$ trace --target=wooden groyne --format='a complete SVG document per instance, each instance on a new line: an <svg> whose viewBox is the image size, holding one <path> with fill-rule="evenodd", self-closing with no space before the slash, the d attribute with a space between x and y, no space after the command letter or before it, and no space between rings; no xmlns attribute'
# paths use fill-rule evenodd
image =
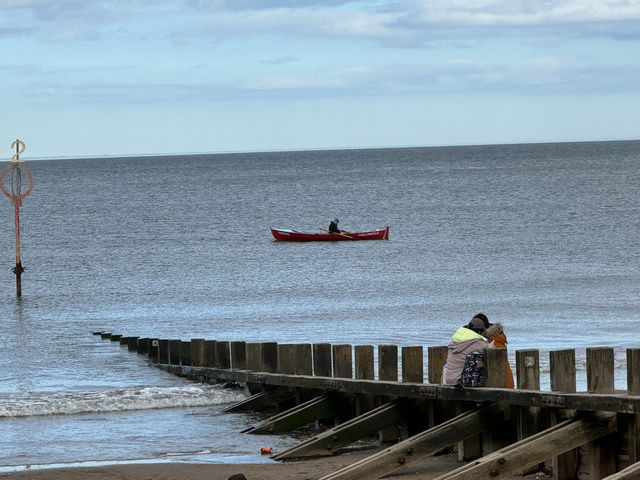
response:
<svg viewBox="0 0 640 480"><path fill-rule="evenodd" d="M554 479L609 480L640 478L640 348L627 348L627 391L614 391L614 350L608 347L586 348L587 388L585 392L576 392L575 350L549 351L550 391L540 391L540 352L535 349L515 351L517 388L508 390L506 376L507 352L503 349L485 349L487 387L462 389L439 384L447 353L447 346L428 347L425 366L423 346L378 345L356 345L255 343L196 339L188 340L132 337L104 332L94 333L148 357L150 362L172 373L207 383L232 382L247 386L252 396L227 408L226 412L272 409L273 416L247 429L246 433L283 432L314 423L326 425L326 430L282 452L275 452L273 459L280 460L335 454L358 440L375 437L387 447L358 462L326 476L320 480L377 479L424 456L454 450L463 463L461 467L437 479L489 479L541 470L552 472Z"/></svg>

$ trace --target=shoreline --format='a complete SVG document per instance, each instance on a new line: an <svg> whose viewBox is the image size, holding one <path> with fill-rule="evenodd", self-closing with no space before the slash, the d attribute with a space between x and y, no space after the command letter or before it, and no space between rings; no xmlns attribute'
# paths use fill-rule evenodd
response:
<svg viewBox="0 0 640 480"><path fill-rule="evenodd" d="M255 463L196 463L162 462L113 463L101 465L28 469L16 472L0 473L0 478L27 480L147 480L155 479L170 480L227 480L233 475L242 474L249 480L317 480L344 467L352 464L386 448L386 447L343 453L339 455L294 461ZM387 478L393 478L399 480L429 480L466 464L457 460L457 454L450 453L441 455L424 457L383 476ZM514 480L526 478L516 474L501 477ZM528 476L534 479L546 476L541 473Z"/></svg>

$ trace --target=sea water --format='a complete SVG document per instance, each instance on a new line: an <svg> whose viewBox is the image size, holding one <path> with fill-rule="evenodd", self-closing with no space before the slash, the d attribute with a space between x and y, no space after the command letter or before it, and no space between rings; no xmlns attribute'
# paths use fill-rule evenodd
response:
<svg viewBox="0 0 640 480"><path fill-rule="evenodd" d="M626 389L625 349L638 346L640 263L639 175L640 142L574 143L107 158L25 161L36 183L20 209L22 276L22 298L16 298L14 212L8 199L0 210L0 251L6 262L0 281L0 470L124 461L270 461L258 455L263 445L278 450L298 441L295 435L265 436L238 433L259 419L248 414L222 414L223 407L248 395L241 389L194 383L151 367L146 358L91 333L100 330L145 337L317 343L388 344L430 346L447 344L453 331L481 311L505 326L512 365L516 349L539 348L545 389L549 350L576 349L579 389L585 386L585 348L605 345L615 349L616 389ZM390 226L390 241L291 244L272 241L269 226L316 232L336 216L343 230L361 231Z"/></svg>

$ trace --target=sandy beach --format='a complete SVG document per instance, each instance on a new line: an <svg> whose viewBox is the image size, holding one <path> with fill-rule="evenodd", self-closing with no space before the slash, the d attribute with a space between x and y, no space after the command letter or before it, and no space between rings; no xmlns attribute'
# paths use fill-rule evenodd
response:
<svg viewBox="0 0 640 480"><path fill-rule="evenodd" d="M241 473L249 480L316 480L370 455L375 451L368 450L346 453L337 456L308 460L260 464L196 464L174 463L113 465L97 467L85 467L44 469L0 474L0 478L28 480L228 480L232 475ZM454 453L422 458L383 477L401 480L428 480L462 466ZM534 479L544 475L534 474L529 477ZM525 478L514 474L510 479Z"/></svg>

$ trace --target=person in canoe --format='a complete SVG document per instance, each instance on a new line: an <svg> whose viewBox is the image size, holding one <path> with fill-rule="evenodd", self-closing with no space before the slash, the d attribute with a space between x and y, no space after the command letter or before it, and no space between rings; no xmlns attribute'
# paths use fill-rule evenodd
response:
<svg viewBox="0 0 640 480"><path fill-rule="evenodd" d="M338 227L339 220L340 219L336 218L330 222L329 229L328 228L329 233L342 233L342 229L341 231Z"/></svg>

